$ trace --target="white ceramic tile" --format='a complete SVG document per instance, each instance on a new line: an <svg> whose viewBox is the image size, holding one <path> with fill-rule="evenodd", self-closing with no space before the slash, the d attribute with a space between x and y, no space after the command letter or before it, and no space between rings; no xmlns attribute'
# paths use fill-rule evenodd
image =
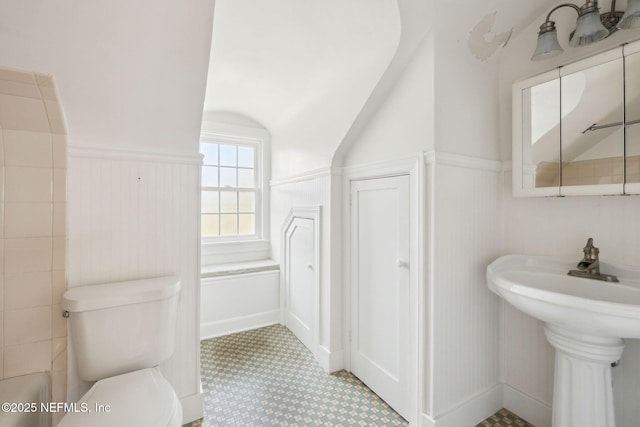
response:
<svg viewBox="0 0 640 427"><path fill-rule="evenodd" d="M61 338L56 338L52 341L54 341L53 348L54 353L53 357L52 366L53 371L65 371L67 364L66 338L65 336Z"/></svg>
<svg viewBox="0 0 640 427"><path fill-rule="evenodd" d="M66 203L53 203L53 236L61 237L66 235Z"/></svg>
<svg viewBox="0 0 640 427"><path fill-rule="evenodd" d="M53 77L49 75L40 74L36 73L36 78L41 93L44 100L57 100L58 98L53 79Z"/></svg>
<svg viewBox="0 0 640 427"><path fill-rule="evenodd" d="M4 275L0 273L0 322L2 319L2 313L4 309L4 292L5 294L4 287ZM2 345L1 340L2 332L2 328L0 325L0 348ZM2 260L1 256L0 260ZM1 261L0 264L2 264Z"/></svg>
<svg viewBox="0 0 640 427"><path fill-rule="evenodd" d="M52 271L52 304L60 304L62 300L62 297L67 288L66 283L66 276L65 271Z"/></svg>
<svg viewBox="0 0 640 427"><path fill-rule="evenodd" d="M6 129L2 131L4 148L5 166L25 166L50 168L53 166L52 149L52 141L51 134L42 132L21 131L9 130Z"/></svg>
<svg viewBox="0 0 640 427"><path fill-rule="evenodd" d="M0 127L0 167L4 167L4 138L1 126Z"/></svg>
<svg viewBox="0 0 640 427"><path fill-rule="evenodd" d="M52 310L51 306L33 308L16 310L5 310L4 315L4 336L5 346L9 346L36 342L46 340L51 340L52 334L51 316Z"/></svg>
<svg viewBox="0 0 640 427"><path fill-rule="evenodd" d="M66 371L54 371L52 374L52 402L64 402L67 400L66 391L67 380Z"/></svg>
<svg viewBox="0 0 640 427"><path fill-rule="evenodd" d="M53 199L53 169L43 168L21 167L5 167L4 202L51 202Z"/></svg>
<svg viewBox="0 0 640 427"><path fill-rule="evenodd" d="M50 203L5 203L4 222L4 238L51 237L53 234L53 205Z"/></svg>
<svg viewBox="0 0 640 427"><path fill-rule="evenodd" d="M28 83L17 82L13 82L5 80L0 80L0 94L16 96L31 98L36 99L41 99L41 93L37 85L32 84Z"/></svg>
<svg viewBox="0 0 640 427"><path fill-rule="evenodd" d="M52 333L54 338L59 338L67 336L67 321L62 315L63 311L60 305L58 304L52 306L51 315L51 319Z"/></svg>
<svg viewBox="0 0 640 427"><path fill-rule="evenodd" d="M13 275L27 272L48 271L52 271L52 238L25 238L21 239L4 239L4 259L5 275Z"/></svg>
<svg viewBox="0 0 640 427"><path fill-rule="evenodd" d="M66 237L53 237L53 259L52 264L53 270L65 270L66 264Z"/></svg>
<svg viewBox="0 0 640 427"><path fill-rule="evenodd" d="M49 74L47 74L39 72L34 72L33 74L38 85L41 85L52 79L52 76Z"/></svg>
<svg viewBox="0 0 640 427"><path fill-rule="evenodd" d="M66 188L66 169L53 169L53 202L66 202L67 195Z"/></svg>
<svg viewBox="0 0 640 427"><path fill-rule="evenodd" d="M8 275L4 277L5 301L5 310L13 310L31 308L52 305L52 276L50 272L32 272L15 275Z"/></svg>
<svg viewBox="0 0 640 427"><path fill-rule="evenodd" d="M51 367L51 339L45 341L30 343L13 346L5 346L4 361L4 371L5 377L12 377L37 372L43 372L50 371Z"/></svg>
<svg viewBox="0 0 640 427"><path fill-rule="evenodd" d="M22 130L26 130L38 132L50 132L49 122L43 101L30 98L7 95L0 94L0 125L3 129Z"/></svg>
<svg viewBox="0 0 640 427"><path fill-rule="evenodd" d="M67 169L67 139L66 135L52 134L53 158L53 167L57 169Z"/></svg>
<svg viewBox="0 0 640 427"><path fill-rule="evenodd" d="M66 127L63 112L58 101L56 100L46 100L44 101L49 124L51 133L58 134L66 134Z"/></svg>
<svg viewBox="0 0 640 427"><path fill-rule="evenodd" d="M34 73L26 71L1 67L0 68L0 80L4 80L16 82L33 84L37 84Z"/></svg>

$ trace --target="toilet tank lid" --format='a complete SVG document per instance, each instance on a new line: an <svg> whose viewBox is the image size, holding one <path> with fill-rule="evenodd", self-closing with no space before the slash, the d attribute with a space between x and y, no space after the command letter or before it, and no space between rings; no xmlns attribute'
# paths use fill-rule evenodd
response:
<svg viewBox="0 0 640 427"><path fill-rule="evenodd" d="M82 286L75 287L67 290L63 296L61 308L69 312L80 312L154 301L166 299L176 295L180 290L181 283L179 278L175 276L166 276L155 278Z"/></svg>

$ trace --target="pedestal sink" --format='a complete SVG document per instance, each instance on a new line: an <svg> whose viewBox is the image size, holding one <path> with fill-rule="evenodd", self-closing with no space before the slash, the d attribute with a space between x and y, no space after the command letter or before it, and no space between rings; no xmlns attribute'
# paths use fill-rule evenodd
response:
<svg viewBox="0 0 640 427"><path fill-rule="evenodd" d="M612 283L568 276L567 272L575 267L576 262L541 256L507 255L499 258L487 267L487 279L489 288L519 310L544 322L546 337L556 351L553 411L553 427L615 427L611 370L611 364L620 359L624 348L624 338L640 338L640 269L619 266L600 261L601 271L618 276L620 282Z"/></svg>

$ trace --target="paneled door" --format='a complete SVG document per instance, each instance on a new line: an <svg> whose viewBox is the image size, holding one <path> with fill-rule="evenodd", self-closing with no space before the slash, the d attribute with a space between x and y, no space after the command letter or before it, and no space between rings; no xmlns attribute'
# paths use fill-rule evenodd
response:
<svg viewBox="0 0 640 427"><path fill-rule="evenodd" d="M307 348L314 352L315 304L314 274L315 264L315 257L314 250L315 246L314 225L314 219L295 217L287 230L285 236L286 242L285 279L286 283L285 290L285 324Z"/></svg>
<svg viewBox="0 0 640 427"><path fill-rule="evenodd" d="M413 394L409 375L412 375L410 351L410 305L409 301L410 283L410 224L409 175L352 181L350 198L351 254L350 268L351 280L351 326L350 343L352 372L366 384L401 415L410 420L413 409Z"/></svg>

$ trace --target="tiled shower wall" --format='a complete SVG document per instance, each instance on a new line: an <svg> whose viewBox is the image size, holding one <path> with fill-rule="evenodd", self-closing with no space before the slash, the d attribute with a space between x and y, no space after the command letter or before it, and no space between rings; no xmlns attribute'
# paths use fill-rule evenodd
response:
<svg viewBox="0 0 640 427"><path fill-rule="evenodd" d="M612 157L599 159L568 162L563 163L562 180L563 185L589 185L622 184L625 180L625 171L623 157ZM541 162L537 164L536 177L536 187L553 187L559 185L559 163L555 162ZM635 183L640 182L640 156L626 156L626 183Z"/></svg>
<svg viewBox="0 0 640 427"><path fill-rule="evenodd" d="M66 401L67 334L65 322L61 315L60 302L66 287L65 261L66 233L66 133L63 117L52 77L43 74L0 68L0 261L0 378L8 378L34 372L50 372L52 379L52 401Z"/></svg>

